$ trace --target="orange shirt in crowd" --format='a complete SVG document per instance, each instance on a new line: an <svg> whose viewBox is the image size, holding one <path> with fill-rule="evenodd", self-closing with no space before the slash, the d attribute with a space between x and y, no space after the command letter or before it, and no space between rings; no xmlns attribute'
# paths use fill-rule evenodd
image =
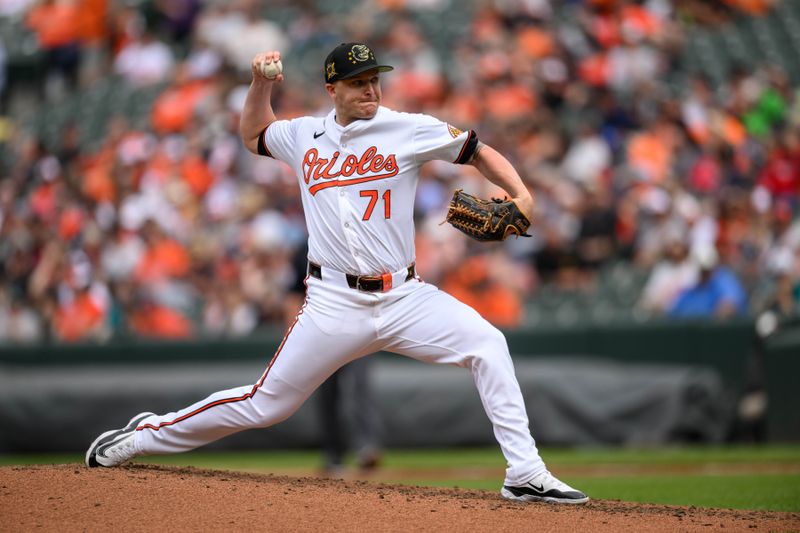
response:
<svg viewBox="0 0 800 533"><path fill-rule="evenodd" d="M200 156L195 154L189 154L180 164L180 175L192 191L198 197L203 197L213 184L214 180L214 176L204 159Z"/></svg>
<svg viewBox="0 0 800 533"><path fill-rule="evenodd" d="M616 18L611 14L596 16L592 22L591 29L592 35L602 48L607 49L619 45L622 41L619 24Z"/></svg>
<svg viewBox="0 0 800 533"><path fill-rule="evenodd" d="M762 15L766 13L775 2L772 0L724 0L724 2L734 7L755 15Z"/></svg>
<svg viewBox="0 0 800 533"><path fill-rule="evenodd" d="M708 122L697 122L693 124L688 124L687 129L693 141L701 145L706 145L716 138L721 138L728 144L734 146L740 146L747 140L747 132L745 127L739 119L727 112L713 112Z"/></svg>
<svg viewBox="0 0 800 533"><path fill-rule="evenodd" d="M465 92L463 93L456 92L449 96L444 104L445 114L456 124L467 124L478 123L481 118L481 107L477 97L474 94Z"/></svg>
<svg viewBox="0 0 800 533"><path fill-rule="evenodd" d="M742 146L747 139L747 130L740 120L734 116L728 113L724 113L718 125L719 135L730 145L736 147Z"/></svg>
<svg viewBox="0 0 800 533"><path fill-rule="evenodd" d="M517 118L534 110L538 104L535 96L531 90L519 84L510 84L487 90L485 101L486 109L491 117L498 120L511 120Z"/></svg>
<svg viewBox="0 0 800 533"><path fill-rule="evenodd" d="M595 87L602 87L607 85L610 77L610 67L607 53L603 52L591 55L582 60L578 66L578 74L582 80Z"/></svg>
<svg viewBox="0 0 800 533"><path fill-rule="evenodd" d="M627 30L635 32L644 37L655 37L661 30L661 22L647 9L638 5L627 5L622 8L620 14L622 22L622 27Z"/></svg>
<svg viewBox="0 0 800 533"><path fill-rule="evenodd" d="M133 313L130 322L130 327L136 334L145 337L153 337L175 339L187 338L191 336L192 332L192 326L190 321L179 313L165 306L155 305L150 305Z"/></svg>
<svg viewBox="0 0 800 533"><path fill-rule="evenodd" d="M444 90L442 79L438 76L412 71L406 71L391 79L391 85L397 93L405 102L403 106L422 107L426 105L434 105L440 100Z"/></svg>
<svg viewBox="0 0 800 533"><path fill-rule="evenodd" d="M57 205L59 202L59 192L60 184L57 182L49 182L39 186L31 193L29 202L32 212L42 220L46 222L54 222L57 215Z"/></svg>
<svg viewBox="0 0 800 533"><path fill-rule="evenodd" d="M66 241L70 241L78 235L83 227L85 215L81 209L73 206L66 209L62 212L59 219L58 230L59 236Z"/></svg>
<svg viewBox="0 0 800 533"><path fill-rule="evenodd" d="M475 309L482 317L497 327L509 328L519 326L522 316L522 307L520 301L509 289L495 284L489 287L478 289L471 289L466 287L450 288L444 289L460 301Z"/></svg>
<svg viewBox="0 0 800 533"><path fill-rule="evenodd" d="M655 183L663 183L667 176L671 167L672 153L666 142L657 133L645 130L633 136L628 145L628 159L632 167L641 172L648 181Z"/></svg>
<svg viewBox="0 0 800 533"><path fill-rule="evenodd" d="M113 165L113 161L100 161L89 166L85 172L81 185L81 189L84 195L97 203L112 202L116 199L116 187L111 176Z"/></svg>
<svg viewBox="0 0 800 533"><path fill-rule="evenodd" d="M550 32L534 27L528 27L520 31L517 35L517 42L518 46L526 55L532 59L542 59L554 53L555 49L555 42Z"/></svg>
<svg viewBox="0 0 800 533"><path fill-rule="evenodd" d="M45 4L31 9L26 20L28 27L37 34L40 45L46 49L57 48L78 41L81 27L79 8L71 2L56 1L51 4Z"/></svg>
<svg viewBox="0 0 800 533"><path fill-rule="evenodd" d="M103 322L104 314L102 307L88 292L77 296L71 304L61 308L55 313L54 326L57 337L62 341L73 342L87 337Z"/></svg>
<svg viewBox="0 0 800 533"><path fill-rule="evenodd" d="M143 256L136 268L135 273L136 280L143 282L153 281L169 277L181 277L189 271L191 261L188 253L181 244L174 240L165 238L150 247Z"/></svg>
<svg viewBox="0 0 800 533"><path fill-rule="evenodd" d="M459 300L475 309L481 316L494 325L500 327L514 327L520 324L522 317L522 304L518 295L509 288L489 279L488 268L483 257L478 256L468 259L446 277L443 284L443 290Z"/></svg>
<svg viewBox="0 0 800 533"><path fill-rule="evenodd" d="M210 93L211 87L206 81L195 80L171 87L160 94L154 103L151 116L153 126L157 132L162 134L180 132L185 130L193 117L196 107Z"/></svg>
<svg viewBox="0 0 800 533"><path fill-rule="evenodd" d="M103 41L107 35L107 30L108 0L79 0L79 9L78 30L81 41L85 43L99 43Z"/></svg>

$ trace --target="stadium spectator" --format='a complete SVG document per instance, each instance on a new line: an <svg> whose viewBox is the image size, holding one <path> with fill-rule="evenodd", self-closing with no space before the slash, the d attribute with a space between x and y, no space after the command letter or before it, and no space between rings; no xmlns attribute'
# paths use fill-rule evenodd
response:
<svg viewBox="0 0 800 533"><path fill-rule="evenodd" d="M21 298L12 296L9 303L7 295L0 293L0 343L7 342L23 344L40 341L43 335L41 320L38 313L24 303Z"/></svg>
<svg viewBox="0 0 800 533"><path fill-rule="evenodd" d="M105 289L100 283L94 287L85 286L67 295L57 310L54 319L54 326L56 335L59 340L66 342L92 339L101 340L106 333L104 327L106 322L105 317L107 310L107 297L105 293Z"/></svg>
<svg viewBox="0 0 800 533"><path fill-rule="evenodd" d="M774 311L781 319L787 319L795 317L800 311L800 277L797 273L799 269L795 268L794 270L783 270L776 273L774 283L774 290L767 300L764 306L766 310Z"/></svg>
<svg viewBox="0 0 800 533"><path fill-rule="evenodd" d="M744 315L747 310L747 299L744 288L731 270L725 266L719 264L719 257L715 248L709 246L699 248L692 251L692 258L699 270L697 282L680 293L674 303L668 310L669 317L678 318L716 318L721 319Z"/></svg>
<svg viewBox="0 0 800 533"><path fill-rule="evenodd" d="M44 0L34 7L27 13L26 22L29 28L35 32L40 47L45 51L47 72L46 85L46 95L51 96L63 92L62 84L66 82L72 87L76 87L81 55L81 15L80 8L76 2L64 0Z"/></svg>
<svg viewBox="0 0 800 533"><path fill-rule="evenodd" d="M266 49L278 49L290 53L291 43L282 29L272 21L262 16L260 3L253 0L244 0L231 7L220 7L218 16L213 9L198 22L200 34L206 42L211 43L223 52L230 65L241 73L249 71L251 58L259 51Z"/></svg>
<svg viewBox="0 0 800 533"><path fill-rule="evenodd" d="M689 248L683 228L675 227L666 237L664 254L662 259L652 269L645 285L638 305L643 310L656 314L663 314L671 309L679 295L689 287L695 285L699 274L697 264L689 257Z"/></svg>
<svg viewBox="0 0 800 533"><path fill-rule="evenodd" d="M596 186L585 191L584 203L579 207L580 211L579 230L575 242L576 253L584 269L594 272L617 256L615 235L616 225L616 215L613 208L611 192L604 186Z"/></svg>
<svg viewBox="0 0 800 533"><path fill-rule="evenodd" d="M189 338L192 334L193 330L191 322L185 317L172 308L157 303L147 297L138 304L129 318L130 331L141 337L153 337L171 339Z"/></svg>
<svg viewBox="0 0 800 533"><path fill-rule="evenodd" d="M167 80L173 69L175 62L170 48L163 42L157 39L153 33L147 29L135 31L131 39L120 51L114 60L114 71L123 76L134 86L144 86L156 84Z"/></svg>
<svg viewBox="0 0 800 533"><path fill-rule="evenodd" d="M520 325L522 315L522 304L519 291L511 289L507 282L513 279L513 267L502 268L507 261L496 255L485 254L471 257L445 276L442 285L443 290L473 308L484 318L495 326L510 328Z"/></svg>

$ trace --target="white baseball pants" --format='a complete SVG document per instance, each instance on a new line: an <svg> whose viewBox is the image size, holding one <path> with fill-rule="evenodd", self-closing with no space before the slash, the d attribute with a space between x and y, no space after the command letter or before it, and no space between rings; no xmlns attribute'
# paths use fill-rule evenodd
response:
<svg viewBox="0 0 800 533"><path fill-rule="evenodd" d="M385 293L368 293L348 288L343 274L323 269L324 281L308 276L306 301L266 370L256 384L218 392L180 411L146 418L136 430L135 448L140 455L176 453L190 450L245 429L269 427L288 418L337 369L350 361L378 351L398 353L425 362L456 365L470 370L497 440L508 463L505 484L522 485L545 469L530 431L524 403L504 336L473 309L433 286L415 279L402 283L402 276L395 284L395 288Z"/></svg>

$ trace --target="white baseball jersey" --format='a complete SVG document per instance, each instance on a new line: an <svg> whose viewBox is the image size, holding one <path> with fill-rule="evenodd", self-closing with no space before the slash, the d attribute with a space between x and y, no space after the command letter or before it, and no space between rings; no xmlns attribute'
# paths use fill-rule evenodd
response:
<svg viewBox="0 0 800 533"><path fill-rule="evenodd" d="M325 117L304 117L273 122L261 136L261 151L290 165L298 178L309 235L309 260L342 272L368 275L401 270L415 261L413 208L420 166L433 159L465 164L473 154L477 141L474 131L463 132L431 116L397 112L381 106L373 119L356 121L344 127L336 122L334 109Z"/></svg>
<svg viewBox="0 0 800 533"><path fill-rule="evenodd" d="M473 131L464 133L430 116L395 112L381 107L373 119L356 121L345 127L336 124L334 112L323 118L306 117L273 122L260 136L258 152L287 162L298 176L309 234L309 260L319 266L309 270L305 302L262 377L254 384L214 393L206 399L175 412L149 416L138 422L134 442L134 454L173 453L192 449L244 429L269 426L287 418L338 368L356 359L380 351L396 353L430 363L454 365L469 368L507 463L506 486L520 486L546 470L530 432L524 403L504 336L470 307L433 286L409 275L407 267L415 261L413 207L420 166L433 158L465 164L473 154L478 141ZM347 282L347 274L380 275L384 284L378 291L364 290Z"/></svg>

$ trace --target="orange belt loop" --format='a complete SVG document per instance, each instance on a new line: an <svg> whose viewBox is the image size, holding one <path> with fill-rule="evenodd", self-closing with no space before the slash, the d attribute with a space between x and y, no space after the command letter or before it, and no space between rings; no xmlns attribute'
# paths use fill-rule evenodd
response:
<svg viewBox="0 0 800 533"><path fill-rule="evenodd" d="M380 275L383 283L382 292L386 292L392 289L392 277L393 277L391 273L384 273Z"/></svg>

